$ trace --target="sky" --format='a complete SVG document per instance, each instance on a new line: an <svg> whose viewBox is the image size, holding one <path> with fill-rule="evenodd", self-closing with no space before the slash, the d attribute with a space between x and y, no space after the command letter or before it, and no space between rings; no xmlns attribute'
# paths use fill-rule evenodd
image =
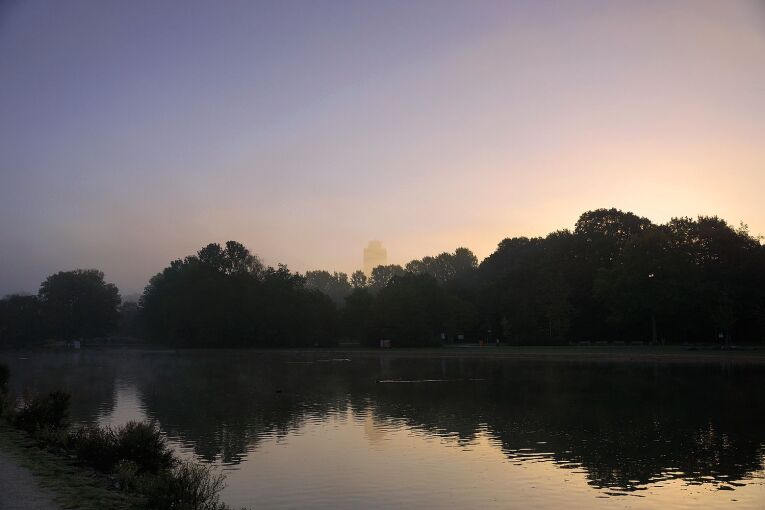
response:
<svg viewBox="0 0 765 510"><path fill-rule="evenodd" d="M98 268L126 294L137 292L172 260L192 254L209 242L241 241L268 264L286 263L293 270L323 269L350 272L362 267L362 250L373 238L383 241L393 264L466 246L484 259L504 237L541 235L572 226L583 211L614 206L663 223L673 217L715 214L736 225L745 221L753 234L765 234L765 8L763 1L384 1L81 1L0 0L0 293L35 292L47 274L77 268Z"/></svg>

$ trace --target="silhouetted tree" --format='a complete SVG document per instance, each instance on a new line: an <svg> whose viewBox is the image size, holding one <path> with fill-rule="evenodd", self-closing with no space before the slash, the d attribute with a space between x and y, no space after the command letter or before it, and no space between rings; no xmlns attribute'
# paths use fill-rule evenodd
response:
<svg viewBox="0 0 765 510"><path fill-rule="evenodd" d="M428 274L432 276L439 282L443 284L465 276L469 274L476 269L478 264L477 258L468 248L460 247L452 254L444 252L435 257L427 256L420 260L413 260L406 265L406 271L415 274Z"/></svg>
<svg viewBox="0 0 765 510"><path fill-rule="evenodd" d="M373 291L377 292L386 286L394 277L403 275L405 271L400 265L383 265L373 268L372 271L368 284L369 288Z"/></svg>
<svg viewBox="0 0 765 510"><path fill-rule="evenodd" d="M745 229L737 231L718 218L702 217L695 221L687 218L672 219L668 224L650 228L633 237L625 244L622 255L610 269L601 270L596 283L596 295L609 307L611 322L620 336L641 335L655 341L687 342L714 341L721 335L724 342L729 342L734 333L746 340L757 328L757 310L763 301L762 293L757 290L765 282L762 249L758 241L750 237Z"/></svg>
<svg viewBox="0 0 765 510"><path fill-rule="evenodd" d="M259 275L263 270L263 265L259 259L240 243L233 241L228 241L223 249L218 243L212 243L203 248L198 252L197 257L200 262L209 266L219 272L229 275L240 274Z"/></svg>
<svg viewBox="0 0 765 510"><path fill-rule="evenodd" d="M350 280L351 286L355 289L361 289L367 287L367 277L362 270L357 270L352 273Z"/></svg>
<svg viewBox="0 0 765 510"><path fill-rule="evenodd" d="M330 297L337 306L343 305L346 297L350 294L352 287L347 274L340 272L329 273L328 271L318 270L313 271L307 271L305 275L306 283L306 287L318 290Z"/></svg>
<svg viewBox="0 0 765 510"><path fill-rule="evenodd" d="M28 345L42 341L47 333L46 326L42 311L42 307L37 297L32 295L10 295L0 300L0 347Z"/></svg>
<svg viewBox="0 0 765 510"><path fill-rule="evenodd" d="M51 334L61 339L92 338L107 335L117 328L119 316L118 309L121 299L117 287L113 284L105 282L103 272L94 269L60 272L50 276L42 283L39 292L39 297L46 323L50 328Z"/></svg>
<svg viewBox="0 0 765 510"><path fill-rule="evenodd" d="M614 336L622 340L660 342L673 333L668 329L674 321L686 319L688 310L683 310L694 291L695 279L693 268L683 254L673 249L671 233L668 228L652 226L629 239L624 245L621 256L608 268L602 268L595 279L594 296L609 309L608 322L613 329Z"/></svg>
<svg viewBox="0 0 765 510"><path fill-rule="evenodd" d="M328 345L336 340L338 323L337 312L330 298L318 290L306 288L306 279L298 274L293 273L285 266L263 268L258 259L239 243L229 241L224 249L213 243L199 251L197 255L174 261L160 273L154 276L144 291L140 303L142 321L148 335L157 342L190 347L227 346L259 346L263 347Z"/></svg>
<svg viewBox="0 0 765 510"><path fill-rule="evenodd" d="M395 346L414 346L437 345L441 344L441 334L445 333L450 336L473 329L476 315L471 305L450 294L429 274L405 274L391 279L386 287L380 290L376 298L373 309L373 329L372 342L382 338L391 339Z"/></svg>
<svg viewBox="0 0 765 510"><path fill-rule="evenodd" d="M508 237L479 265L472 251L462 248L409 262L405 269L398 265L375 266L369 279L359 270L350 275L317 270L300 275L281 265L267 268L241 243L209 244L191 256L174 261L150 280L141 298L136 323L134 307L122 306L122 331L127 323L139 324L154 341L183 346L308 346L333 344L340 336L375 344L381 338L390 338L399 345L436 345L446 335L464 334L471 340L500 338L512 344L557 344L586 341L679 342L763 342L765 332L765 247L742 225L736 229L717 217L675 218L662 225L653 225L648 219L615 209L599 209L582 213L573 231L561 230L540 238ZM60 272L43 282L38 298L13 296L0 301L0 342L6 344L40 340L46 335L70 338L104 335L116 326L119 295L115 286L105 283L99 271Z"/></svg>
<svg viewBox="0 0 765 510"><path fill-rule="evenodd" d="M133 301L124 301L119 308L119 324L116 333L121 336L136 338L140 338L142 336L143 332L140 321L139 307L137 303Z"/></svg>
<svg viewBox="0 0 765 510"><path fill-rule="evenodd" d="M483 261L471 283L471 298L478 306L487 328L501 331L506 341L517 343L559 343L571 341L711 342L722 335L723 341L760 341L765 334L762 317L765 306L765 248L742 227L736 230L716 217L676 218L664 225L654 225L644 218L612 209L601 209L582 214L573 233L561 230L542 238L516 238L503 240L496 252Z"/></svg>
<svg viewBox="0 0 765 510"><path fill-rule="evenodd" d="M345 305L342 311L342 330L345 336L353 340L360 341L366 343L374 343L373 330L372 331L373 319L373 307L375 302L375 298L369 290L365 288L355 288L345 299Z"/></svg>

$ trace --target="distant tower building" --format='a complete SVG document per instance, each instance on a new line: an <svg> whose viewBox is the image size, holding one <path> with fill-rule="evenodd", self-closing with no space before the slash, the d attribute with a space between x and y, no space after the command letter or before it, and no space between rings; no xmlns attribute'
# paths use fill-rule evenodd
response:
<svg viewBox="0 0 765 510"><path fill-rule="evenodd" d="M380 241L370 241L364 250L363 259L363 264L364 272L368 277L371 276L372 269L378 266L387 264L387 250L385 249Z"/></svg>

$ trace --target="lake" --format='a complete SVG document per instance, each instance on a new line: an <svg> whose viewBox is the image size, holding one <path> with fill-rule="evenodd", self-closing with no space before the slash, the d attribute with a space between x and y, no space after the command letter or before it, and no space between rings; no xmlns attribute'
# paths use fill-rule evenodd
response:
<svg viewBox="0 0 765 510"><path fill-rule="evenodd" d="M744 363L592 362L569 360L499 359L488 356L446 356L405 353L212 351L81 351L0 353L0 360L10 365L14 392L64 389L72 393L72 416L75 421L117 424L136 419L155 419L179 453L215 464L228 476L223 498L228 504L261 509L403 509L614 508L765 508L765 365Z"/></svg>

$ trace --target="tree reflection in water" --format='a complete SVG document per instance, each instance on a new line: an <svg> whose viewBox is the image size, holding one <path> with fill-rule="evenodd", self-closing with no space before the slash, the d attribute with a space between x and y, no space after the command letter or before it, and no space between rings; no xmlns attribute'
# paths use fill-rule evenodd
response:
<svg viewBox="0 0 765 510"><path fill-rule="evenodd" d="M681 478L690 483L736 483L763 468L765 436L765 400L759 395L765 367L750 365L538 361L497 359L351 355L332 360L333 353L269 353L246 351L190 351L182 352L84 352L77 355L53 353L6 360L14 371L16 391L31 385L40 391L61 386L72 392L75 418L99 417L113 408L116 382L135 384L145 415L160 422L164 431L204 459L236 464L263 439L284 436L312 421L320 421L350 412L359 419L370 414L377 423L396 423L470 444L483 431L495 440L510 459L544 458L564 468L582 467L591 486L635 490L668 478ZM428 379L432 382L387 383L383 380L418 381Z"/></svg>

